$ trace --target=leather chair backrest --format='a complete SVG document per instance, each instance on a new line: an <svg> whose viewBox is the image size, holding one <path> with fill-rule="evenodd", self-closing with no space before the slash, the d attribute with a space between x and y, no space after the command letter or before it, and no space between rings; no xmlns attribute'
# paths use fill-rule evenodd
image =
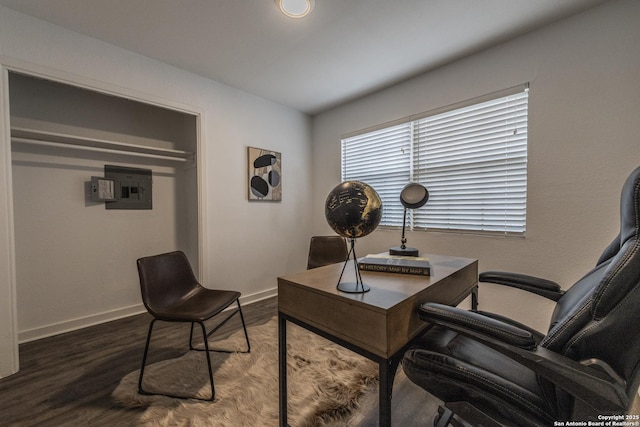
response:
<svg viewBox="0 0 640 427"><path fill-rule="evenodd" d="M632 397L638 387L640 363L640 283L640 167L629 176L623 187L621 198L621 223L619 236L604 251L595 267L567 291L557 304L552 317L548 335L540 342L542 346L578 361L587 361L595 358L605 363L628 384L628 392Z"/></svg>
<svg viewBox="0 0 640 427"><path fill-rule="evenodd" d="M307 269L310 269L345 261L348 254L345 237L337 236L315 236L311 238L308 259Z"/></svg>
<svg viewBox="0 0 640 427"><path fill-rule="evenodd" d="M610 259L618 253L620 249L620 234L613 239L613 240L605 249L598 260L596 266Z"/></svg>
<svg viewBox="0 0 640 427"><path fill-rule="evenodd" d="M143 303L149 312L153 315L164 307L168 307L174 305L187 296L196 288L200 286L184 253L179 251L142 258L137 261Z"/></svg>

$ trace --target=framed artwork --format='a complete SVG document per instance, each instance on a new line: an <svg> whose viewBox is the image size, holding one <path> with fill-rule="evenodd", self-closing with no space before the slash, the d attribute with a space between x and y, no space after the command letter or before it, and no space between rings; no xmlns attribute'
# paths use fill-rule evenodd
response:
<svg viewBox="0 0 640 427"><path fill-rule="evenodd" d="M282 176L281 153L269 150L252 147L248 147L248 199L251 201L281 201L282 197Z"/></svg>

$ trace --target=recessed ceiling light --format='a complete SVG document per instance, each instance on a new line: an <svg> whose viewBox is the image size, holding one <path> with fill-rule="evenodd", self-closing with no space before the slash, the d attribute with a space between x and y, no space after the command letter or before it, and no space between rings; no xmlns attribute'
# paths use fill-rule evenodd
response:
<svg viewBox="0 0 640 427"><path fill-rule="evenodd" d="M314 6L315 0L275 0L282 12L287 16L294 18L299 18L303 17L307 15L312 11Z"/></svg>

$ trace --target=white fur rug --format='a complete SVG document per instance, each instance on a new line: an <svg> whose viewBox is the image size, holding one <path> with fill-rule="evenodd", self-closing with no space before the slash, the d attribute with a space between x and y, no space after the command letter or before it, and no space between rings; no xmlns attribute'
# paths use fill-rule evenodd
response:
<svg viewBox="0 0 640 427"><path fill-rule="evenodd" d="M231 354L211 353L216 397L214 402L174 399L161 396L144 396L137 393L138 370L124 377L112 395L115 401L126 407L148 407L140 419L141 426L278 426L278 354L277 319L273 318L268 323L248 328L252 348L250 354L238 353ZM377 364L288 322L287 329L288 357L288 423L293 426L345 425L352 411L357 408L362 397L369 391L377 388L378 369ZM204 399L210 395L205 353L192 350L182 357L146 366L143 388L148 391L161 391L177 394L195 393ZM226 340L209 343L214 348L243 349L246 345L243 332L239 331Z"/></svg>

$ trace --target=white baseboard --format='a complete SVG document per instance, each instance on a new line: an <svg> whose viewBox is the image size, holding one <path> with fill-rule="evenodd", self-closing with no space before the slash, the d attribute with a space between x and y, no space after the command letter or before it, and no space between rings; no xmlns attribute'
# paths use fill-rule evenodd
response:
<svg viewBox="0 0 640 427"><path fill-rule="evenodd" d="M146 310L143 304L139 304L79 318L78 318L23 331L19 331L18 336L19 343L23 343L40 339L103 323L146 312Z"/></svg>
<svg viewBox="0 0 640 427"><path fill-rule="evenodd" d="M240 301L242 305L246 305L254 303L272 297L277 296L277 287L269 289L259 292L245 296L240 296Z"/></svg>
<svg viewBox="0 0 640 427"><path fill-rule="evenodd" d="M32 329L18 332L18 340L20 344L60 334L119 319L147 312L143 304L138 304L127 307L84 317L69 320ZM251 304L277 295L277 288L272 288L264 291L241 297L240 301L243 306Z"/></svg>

